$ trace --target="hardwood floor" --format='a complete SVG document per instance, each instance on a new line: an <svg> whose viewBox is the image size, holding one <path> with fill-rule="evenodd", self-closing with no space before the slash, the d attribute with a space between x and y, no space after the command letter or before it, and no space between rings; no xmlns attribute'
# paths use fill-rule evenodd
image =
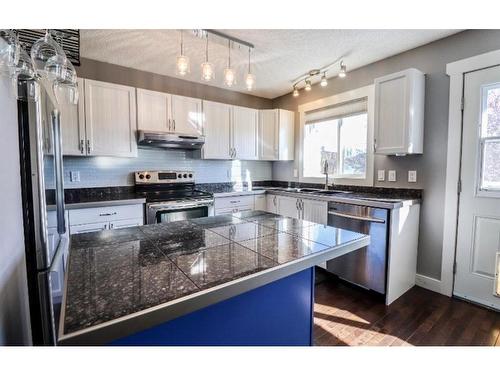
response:
<svg viewBox="0 0 500 375"><path fill-rule="evenodd" d="M479 345L500 346L500 314L457 299L450 298L416 286L388 307L378 298L364 291L344 284L333 278L327 278L316 285L315 296L314 331L315 345L321 346L338 345L348 346L367 345L397 346L402 345L418 346L437 345Z"/></svg>

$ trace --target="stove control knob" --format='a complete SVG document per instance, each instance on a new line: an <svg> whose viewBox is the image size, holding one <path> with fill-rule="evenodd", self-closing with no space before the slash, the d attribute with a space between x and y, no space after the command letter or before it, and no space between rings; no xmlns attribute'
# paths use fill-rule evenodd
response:
<svg viewBox="0 0 500 375"><path fill-rule="evenodd" d="M178 176L178 178L182 178L182 174L178 174L177 178Z"/></svg>
<svg viewBox="0 0 500 375"><path fill-rule="evenodd" d="M186 178L187 178L187 174L184 174L183 177Z"/></svg>
<svg viewBox="0 0 500 375"><path fill-rule="evenodd" d="M144 179L144 174L139 174L138 178L139 176L139 179Z"/></svg>
<svg viewBox="0 0 500 375"><path fill-rule="evenodd" d="M192 178L194 176L191 174L189 174L189 178Z"/></svg>
<svg viewBox="0 0 500 375"><path fill-rule="evenodd" d="M146 174L145 178L146 176L146 180L147 178L148 180L152 177L151 176L150 174Z"/></svg>

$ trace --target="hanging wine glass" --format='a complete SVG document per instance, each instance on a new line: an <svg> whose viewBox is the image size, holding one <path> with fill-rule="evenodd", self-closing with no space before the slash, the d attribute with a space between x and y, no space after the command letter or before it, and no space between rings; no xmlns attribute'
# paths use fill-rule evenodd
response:
<svg viewBox="0 0 500 375"><path fill-rule="evenodd" d="M18 63L20 51L20 47L17 36L12 30L6 29L0 29L0 74L10 76L13 74L13 70Z"/></svg>
<svg viewBox="0 0 500 375"><path fill-rule="evenodd" d="M18 62L12 71L11 78L14 91L17 98L18 96L18 85L22 82L34 80L36 76L36 73L33 67L31 58L24 49L25 48L20 48L20 50Z"/></svg>
<svg viewBox="0 0 500 375"><path fill-rule="evenodd" d="M53 39L49 29L47 29L44 37L37 40L33 45L31 49L31 56L33 63L36 72L42 76L46 76L47 71L45 70L45 66L48 60L53 57L57 55L61 56L66 57L64 52L61 46Z"/></svg>

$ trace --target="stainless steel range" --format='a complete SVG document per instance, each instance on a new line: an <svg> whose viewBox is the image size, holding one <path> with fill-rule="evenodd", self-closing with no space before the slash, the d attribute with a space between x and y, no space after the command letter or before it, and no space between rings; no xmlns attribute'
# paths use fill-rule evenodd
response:
<svg viewBox="0 0 500 375"><path fill-rule="evenodd" d="M135 173L136 195L146 198L146 224L151 224L163 222L169 222L209 216L213 215L213 207L214 199L212 194L195 189L195 183L194 172L190 171L174 170L167 171L140 171Z"/></svg>

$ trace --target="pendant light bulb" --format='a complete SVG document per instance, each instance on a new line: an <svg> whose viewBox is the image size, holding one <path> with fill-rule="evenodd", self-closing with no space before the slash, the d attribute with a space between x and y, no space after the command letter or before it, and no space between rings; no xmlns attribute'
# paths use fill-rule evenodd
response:
<svg viewBox="0 0 500 375"><path fill-rule="evenodd" d="M228 65L226 69L224 71L224 81L225 85L229 87L233 86L236 82L235 81L236 76L234 71L231 67L231 42L232 41L228 40Z"/></svg>
<svg viewBox="0 0 500 375"><path fill-rule="evenodd" d="M328 83L326 76L326 72L325 72L322 77L320 84L321 87L325 87L329 84Z"/></svg>
<svg viewBox="0 0 500 375"><path fill-rule="evenodd" d="M250 56L251 50L249 47L248 54L248 72L246 76L245 83L248 91L252 91L253 87L254 89L255 81L255 75L251 73L251 67Z"/></svg>
<svg viewBox="0 0 500 375"><path fill-rule="evenodd" d="M190 65L189 58L183 54L183 31L181 30L180 52L180 56L177 56L176 64L177 68L177 74L181 76L183 76L187 75L190 71Z"/></svg>
<svg viewBox="0 0 500 375"><path fill-rule="evenodd" d="M293 97L297 97L299 96L299 92L297 88L295 87L297 86L292 87L294 88L293 91Z"/></svg>
<svg viewBox="0 0 500 375"><path fill-rule="evenodd" d="M208 32L206 35L206 57L205 62L201 64L201 69L202 73L201 77L204 81L208 82L214 79L214 69L213 64L209 62L208 55Z"/></svg>
<svg viewBox="0 0 500 375"><path fill-rule="evenodd" d="M311 82L310 80L306 80L305 83L306 83L305 88L306 91L311 91Z"/></svg>
<svg viewBox="0 0 500 375"><path fill-rule="evenodd" d="M341 79L342 78L346 77L346 66L343 62L342 60L340 63L340 71L338 75Z"/></svg>

